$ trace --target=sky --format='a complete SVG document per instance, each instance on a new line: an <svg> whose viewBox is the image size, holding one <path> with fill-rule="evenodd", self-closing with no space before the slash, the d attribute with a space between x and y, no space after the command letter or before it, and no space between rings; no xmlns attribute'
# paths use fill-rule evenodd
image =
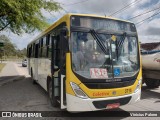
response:
<svg viewBox="0 0 160 120"><path fill-rule="evenodd" d="M160 9L158 9L160 6L160 0L56 0L54 1L59 2L64 9L60 11L51 13L42 10L43 15L45 16L48 22L52 24L53 23L65 14L68 13L80 13L93 14L105 16L109 16L111 15L113 17L128 20L129 18L131 22L132 22L136 24L139 39L141 43L158 42L160 42L160 14L157 12L160 12ZM9 31L5 31L0 33L0 35L4 34L10 38L13 43L17 45L18 49L21 49L26 48L27 44L31 41L42 32L36 31L31 34L23 33L23 34L19 36ZM153 9L157 9L153 11L146 14L142 13L153 10ZM143 15L140 16L133 19L130 18L134 17L141 14L143 14ZM118 13L116 14L112 14L116 12L118 11ZM129 5L128 6L128 7L125 6Z"/></svg>

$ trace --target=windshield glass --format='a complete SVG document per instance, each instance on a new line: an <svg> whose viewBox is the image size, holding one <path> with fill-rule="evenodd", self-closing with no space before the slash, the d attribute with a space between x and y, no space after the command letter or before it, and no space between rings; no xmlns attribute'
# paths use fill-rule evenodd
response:
<svg viewBox="0 0 160 120"><path fill-rule="evenodd" d="M112 35L98 34L99 37L105 49L105 52L102 48L97 42L96 38L89 32L72 32L71 35L71 41L72 61L72 69L78 74L84 77L89 78L95 78L104 79L116 77L124 77L133 76L136 72L138 69L138 61L137 52L138 54L137 47L137 41L136 37L131 37L122 35L116 36L114 34L115 39L110 39L114 36Z"/></svg>
<svg viewBox="0 0 160 120"><path fill-rule="evenodd" d="M137 73L138 67L138 47L137 38L132 36L123 35L109 35L99 34L100 38L105 41L105 40L110 42L110 52L112 57L113 71L114 77L127 77L132 76ZM110 36L110 40L108 40L108 37ZM115 38L112 38L113 37Z"/></svg>

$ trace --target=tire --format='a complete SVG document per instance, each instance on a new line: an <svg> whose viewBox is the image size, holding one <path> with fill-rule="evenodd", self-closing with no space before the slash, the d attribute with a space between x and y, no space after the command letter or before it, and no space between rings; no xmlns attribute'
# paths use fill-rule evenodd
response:
<svg viewBox="0 0 160 120"><path fill-rule="evenodd" d="M50 80L48 84L49 84L48 87L48 93L51 104L53 107L58 107L59 105L59 104L55 97L52 99L52 81Z"/></svg>
<svg viewBox="0 0 160 120"><path fill-rule="evenodd" d="M34 84L38 84L36 82L33 78L33 73L31 68L31 77L33 85Z"/></svg>
<svg viewBox="0 0 160 120"><path fill-rule="evenodd" d="M158 88L160 84L160 80L150 79L145 79L145 84L146 82L147 87L152 88Z"/></svg>

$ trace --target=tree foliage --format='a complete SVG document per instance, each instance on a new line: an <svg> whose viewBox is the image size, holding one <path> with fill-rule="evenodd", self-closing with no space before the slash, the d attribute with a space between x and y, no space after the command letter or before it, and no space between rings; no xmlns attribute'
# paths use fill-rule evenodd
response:
<svg viewBox="0 0 160 120"><path fill-rule="evenodd" d="M5 54L5 56L15 56L16 54L16 45L13 44L7 36L3 35L0 36L0 41L4 43L4 47L0 49L1 53L1 56ZM2 53L2 51L3 51L3 52Z"/></svg>
<svg viewBox="0 0 160 120"><path fill-rule="evenodd" d="M1 47L0 50L0 59L3 55L4 58L13 57L17 56L18 58L22 58L26 57L27 51L25 47L23 50L21 50L17 49L17 46L11 42L11 41L7 36L3 35L1 35L0 38L0 42L3 42L4 43L4 47Z"/></svg>
<svg viewBox="0 0 160 120"><path fill-rule="evenodd" d="M42 9L43 10L50 12L53 11L57 11L61 8L59 3L52 0L1 0L0 5L0 31L7 29L11 30L13 33L20 34L24 31L24 32L28 33L32 32L37 29L40 30L41 30L48 26L48 24L45 18L42 13Z"/></svg>

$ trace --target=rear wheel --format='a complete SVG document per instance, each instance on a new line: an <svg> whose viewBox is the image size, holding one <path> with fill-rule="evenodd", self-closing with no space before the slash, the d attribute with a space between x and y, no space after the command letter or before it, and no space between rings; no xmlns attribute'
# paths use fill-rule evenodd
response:
<svg viewBox="0 0 160 120"><path fill-rule="evenodd" d="M55 97L53 99L52 97L52 93L53 95L52 90L52 81L50 79L48 87L48 92L51 103L52 106L54 107L58 107L59 105L59 104Z"/></svg>
<svg viewBox="0 0 160 120"><path fill-rule="evenodd" d="M37 84L33 77L33 72L31 68L31 76L32 82L33 84Z"/></svg>
<svg viewBox="0 0 160 120"><path fill-rule="evenodd" d="M160 80L150 79L145 79L145 84L146 82L147 87L152 88L158 88L160 84Z"/></svg>

